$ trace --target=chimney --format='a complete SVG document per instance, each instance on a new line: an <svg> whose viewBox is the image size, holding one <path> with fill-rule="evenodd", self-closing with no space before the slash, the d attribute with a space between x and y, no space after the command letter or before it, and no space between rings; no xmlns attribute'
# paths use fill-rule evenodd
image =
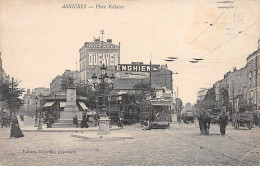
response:
<svg viewBox="0 0 260 169"><path fill-rule="evenodd" d="M27 94L30 95L30 89L27 89Z"/></svg>
<svg viewBox="0 0 260 169"><path fill-rule="evenodd" d="M258 41L258 51L260 48L260 38Z"/></svg>
<svg viewBox="0 0 260 169"><path fill-rule="evenodd" d="M109 43L112 43L112 39L107 39L108 44Z"/></svg>

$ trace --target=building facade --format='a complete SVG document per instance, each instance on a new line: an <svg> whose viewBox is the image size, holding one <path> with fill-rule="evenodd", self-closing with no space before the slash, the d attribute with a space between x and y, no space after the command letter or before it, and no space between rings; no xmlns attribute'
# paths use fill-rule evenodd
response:
<svg viewBox="0 0 260 169"><path fill-rule="evenodd" d="M247 77L246 72L247 74L247 69L248 68L244 67L238 70L235 67L232 72L230 71L225 74L223 79L219 81L218 81L214 84L216 97L216 107L221 108L224 104L224 95L229 98L228 99L229 105L232 110L238 109L239 105L238 102L238 98L242 98L245 102L247 98Z"/></svg>
<svg viewBox="0 0 260 169"><path fill-rule="evenodd" d="M32 90L32 93L28 88L26 94L25 93L23 97L24 103L24 104L22 108L22 111L26 114L34 116L36 115L36 106L38 110L39 107L40 109L41 101L43 100L41 100L45 95L45 97L50 95L51 92L50 92L49 88L40 87ZM36 98L37 95L38 100L34 99Z"/></svg>
<svg viewBox="0 0 260 169"><path fill-rule="evenodd" d="M107 42L101 41L98 39L94 39L94 41L92 42L85 42L84 46L79 50L80 54L80 77L81 81L87 83L87 79L90 79L92 75L91 72L93 72L92 68L95 67L99 67L104 64L107 67L113 68L119 64L120 64L120 42L118 46L112 43L112 39L107 39Z"/></svg>
<svg viewBox="0 0 260 169"><path fill-rule="evenodd" d="M260 39L258 42L258 50L252 53L247 59L247 87L248 93L247 98L251 103L255 104L258 112L260 112L260 73Z"/></svg>
<svg viewBox="0 0 260 169"><path fill-rule="evenodd" d="M6 74L4 70L2 65L1 52L0 53L0 86L2 83L6 83L10 82L10 76Z"/></svg>
<svg viewBox="0 0 260 169"><path fill-rule="evenodd" d="M197 93L197 101L201 101L204 100L205 96L207 93L208 89L206 88L200 88L200 89Z"/></svg>

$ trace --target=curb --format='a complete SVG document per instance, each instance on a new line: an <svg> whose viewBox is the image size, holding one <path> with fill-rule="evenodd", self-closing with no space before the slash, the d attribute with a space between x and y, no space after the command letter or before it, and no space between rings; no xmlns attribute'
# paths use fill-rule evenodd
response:
<svg viewBox="0 0 260 169"><path fill-rule="evenodd" d="M45 129L41 130L29 130L23 129L25 130L21 129L23 133L24 132L79 132L94 131L100 131L97 129L87 129L83 130L85 129L81 130L76 130L78 129L70 130L59 130L61 129L53 130L43 130ZM122 128L112 128L109 130L120 130L124 128Z"/></svg>
<svg viewBox="0 0 260 169"><path fill-rule="evenodd" d="M111 140L116 139L114 140L121 139L134 139L134 137L101 137L103 136L93 138L84 136L76 135L71 135L71 137L79 138L83 139L94 140L99 140L97 139L104 140Z"/></svg>

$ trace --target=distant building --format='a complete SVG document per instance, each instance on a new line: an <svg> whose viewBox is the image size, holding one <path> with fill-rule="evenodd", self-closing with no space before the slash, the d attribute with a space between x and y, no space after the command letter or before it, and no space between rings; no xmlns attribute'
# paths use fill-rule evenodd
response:
<svg viewBox="0 0 260 169"><path fill-rule="evenodd" d="M50 84L50 89L51 93L56 94L63 92L62 91L62 85L61 87L62 83L62 76L59 75L55 77Z"/></svg>
<svg viewBox="0 0 260 169"><path fill-rule="evenodd" d="M251 54L249 56L247 59L247 85L248 95L247 99L252 103L257 105L257 109L260 113L260 56L260 39L258 42L258 50L257 50Z"/></svg>
<svg viewBox="0 0 260 169"><path fill-rule="evenodd" d="M242 97L246 102L247 88L247 84L246 67L245 67L238 70L235 68L234 67L233 72L230 71L225 74L223 79L219 81L214 84L215 88L216 100L216 105L219 109L220 108L223 106L223 91L226 90L227 90L228 94L229 102L230 107L236 109L238 108L237 100L239 95L240 96L244 96Z"/></svg>
<svg viewBox="0 0 260 169"><path fill-rule="evenodd" d="M9 83L10 81L10 76L6 74L2 66L1 51L0 53L0 85L2 85L4 83ZM6 104L2 101L1 94L0 97L0 110L4 110L6 108Z"/></svg>
<svg viewBox="0 0 260 169"><path fill-rule="evenodd" d="M2 66L1 51L0 54L0 85L4 83L6 83L10 82L10 76L6 74Z"/></svg>
<svg viewBox="0 0 260 169"><path fill-rule="evenodd" d="M205 96L207 93L208 89L206 88L200 88L200 89L197 93L197 101L201 101L204 100Z"/></svg>
<svg viewBox="0 0 260 169"><path fill-rule="evenodd" d="M50 94L50 90L48 88L40 87L32 90L32 93L28 88L26 94L25 93L23 97L24 103L22 110L25 114L27 114L35 116L36 112L36 95L38 99L37 102L37 109L39 108L42 100L44 96L49 96Z"/></svg>
<svg viewBox="0 0 260 169"><path fill-rule="evenodd" d="M66 90L65 88L66 87L62 85L65 84L68 86L70 85L69 82L70 84L69 78L72 78L73 80L73 85L75 86L79 84L80 84L81 80L80 82L80 75L79 71L64 70L66 71L61 75L56 76L52 81L50 84L50 90L52 94L59 94L63 93L64 94Z"/></svg>

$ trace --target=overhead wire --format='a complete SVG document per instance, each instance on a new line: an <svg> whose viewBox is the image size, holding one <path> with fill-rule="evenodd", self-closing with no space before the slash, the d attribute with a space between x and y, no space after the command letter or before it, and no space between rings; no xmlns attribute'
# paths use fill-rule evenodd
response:
<svg viewBox="0 0 260 169"><path fill-rule="evenodd" d="M256 39L260 39L260 38L247 34L246 34L242 32L241 34L251 37Z"/></svg>
<svg viewBox="0 0 260 169"><path fill-rule="evenodd" d="M245 28L241 31L236 34L221 44L213 49L209 52L202 56L201 58L204 58L209 55L213 52L215 51L224 45L228 42L235 38L236 37L240 34L253 26L259 22L260 22L260 20L259 20L254 23ZM179 67L181 68L176 70L178 71L188 66L189 65L191 64L187 64L181 67Z"/></svg>
<svg viewBox="0 0 260 169"><path fill-rule="evenodd" d="M185 49L189 46L201 36L208 30L209 30L210 27L214 26L214 24L219 20L217 19L221 19L219 18L230 8L226 8L220 15L218 15L216 19L207 27L201 32L193 39L177 54L177 56ZM234 4L234 1L233 2Z"/></svg>

